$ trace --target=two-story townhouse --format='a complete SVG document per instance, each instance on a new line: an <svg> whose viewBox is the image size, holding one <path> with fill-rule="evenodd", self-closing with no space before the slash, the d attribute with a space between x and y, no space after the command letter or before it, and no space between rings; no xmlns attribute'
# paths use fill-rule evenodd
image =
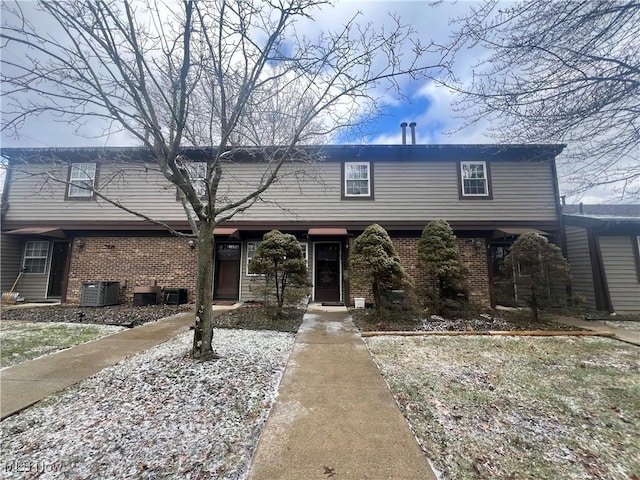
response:
<svg viewBox="0 0 640 480"><path fill-rule="evenodd" d="M217 300L255 300L250 284L257 279L249 270L248 263L264 233L274 228L297 236L308 259L313 301L353 303L353 298L368 295L351 288L345 273L351 243L369 224L377 223L388 229L408 273L419 285L421 276L417 268L417 246L423 227L434 218L448 220L456 234L463 259L469 268L469 296L483 304L510 302L511 292L501 284L513 272L503 272L502 261L510 244L524 231L538 231L559 242L561 226L559 198L554 159L562 151L562 145L339 145L307 149L319 156L314 164L286 163L279 180L251 208L220 225L212 232L216 240L213 298ZM190 229L175 187L165 180L144 149L134 148L85 148L77 149L2 149L10 167L3 196L2 239L2 290L7 292L22 268L23 272L16 289L27 300L59 299L78 303L84 281L118 281L123 301L131 301L135 285L157 285L167 288L186 288L193 299L196 256L193 240L173 236L160 226L142 220L84 189L51 181L51 175L92 185L114 202L186 232ZM221 199L237 198L258 183L263 171L256 155L248 154L232 161L218 193ZM195 148L183 151L197 171L207 152Z"/></svg>

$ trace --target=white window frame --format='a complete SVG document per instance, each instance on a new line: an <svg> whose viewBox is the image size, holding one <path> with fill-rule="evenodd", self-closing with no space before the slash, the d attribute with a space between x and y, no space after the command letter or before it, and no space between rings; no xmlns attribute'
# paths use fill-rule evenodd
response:
<svg viewBox="0 0 640 480"><path fill-rule="evenodd" d="M246 241L246 275L252 277L258 276L262 276L262 274L255 274L249 272L249 263L258 245L262 241ZM309 268L308 247L308 242L298 242L303 252L304 258L308 269ZM250 244L256 244L250 257Z"/></svg>
<svg viewBox="0 0 640 480"><path fill-rule="evenodd" d="M24 252L22 266L25 274L41 275L46 274L47 268L47 264L49 256L50 242L48 241L36 240L26 241ZM27 271L27 260L44 260L42 271ZM40 244L40 248L36 249L28 247L35 244ZM31 250L31 254L29 254L29 250ZM42 255L43 249L45 253Z"/></svg>
<svg viewBox="0 0 640 480"><path fill-rule="evenodd" d="M193 187L197 194L200 198L204 198L206 195L206 178L207 162L190 162L186 165L188 173L190 179Z"/></svg>
<svg viewBox="0 0 640 480"><path fill-rule="evenodd" d="M461 188L462 196L467 197L489 197L489 186L488 181L487 162L485 161L460 161L460 176ZM465 180L483 180L484 188L484 193L467 193L465 190ZM465 167L470 165L482 165L483 174L483 178L465 178Z"/></svg>
<svg viewBox="0 0 640 480"><path fill-rule="evenodd" d="M252 277L263 276L260 274L250 273L249 270L249 264L251 259L257 248L257 247L261 241L257 240L255 241L247 241L246 244L246 274L247 276ZM253 250L250 257L250 245L254 245Z"/></svg>
<svg viewBox="0 0 640 480"><path fill-rule="evenodd" d="M73 163L70 165L69 180L69 184L67 194L68 198L90 198L94 196L94 193L91 189L95 188L95 183L97 168L97 164L94 162L84 162L80 163ZM86 185L86 189L77 185Z"/></svg>
<svg viewBox="0 0 640 480"><path fill-rule="evenodd" d="M370 162L344 162L344 197L371 197L371 190L372 192L371 184L372 180L371 175L371 166ZM349 181L364 181L365 179L367 182L367 193L349 193L348 188ZM366 179L360 178L349 178L348 173L350 166L366 166Z"/></svg>

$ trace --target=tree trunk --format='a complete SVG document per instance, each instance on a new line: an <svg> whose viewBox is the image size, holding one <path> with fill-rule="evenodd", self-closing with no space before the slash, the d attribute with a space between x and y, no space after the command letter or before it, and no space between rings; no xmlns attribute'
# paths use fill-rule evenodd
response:
<svg viewBox="0 0 640 480"><path fill-rule="evenodd" d="M192 356L195 358L205 359L215 357L212 347L212 305L213 283L213 264L214 248L215 244L213 234L214 222L201 222L198 231L198 251L196 281L196 300L195 323Z"/></svg>

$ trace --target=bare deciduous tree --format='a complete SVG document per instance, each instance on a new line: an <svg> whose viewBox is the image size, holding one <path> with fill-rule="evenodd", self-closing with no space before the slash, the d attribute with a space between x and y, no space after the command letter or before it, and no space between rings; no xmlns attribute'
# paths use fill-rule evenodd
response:
<svg viewBox="0 0 640 480"><path fill-rule="evenodd" d="M358 15L334 30L309 39L300 26L312 20L313 11L330 3L320 0L249 1L245 0L197 1L125 0L39 1L34 9L33 4L3 4L2 38L2 131L18 134L26 118L44 113L58 114L63 121L80 127L95 117L109 122L109 132L124 130L147 149L165 178L177 187L198 244L194 357L212 357L212 261L214 249L213 227L252 206L278 177L283 164L308 153L299 145L324 143L339 129L355 125L375 115L380 92L397 86L397 79L402 75L424 76L437 67L420 64L425 48L415 39L414 32L394 17L392 28L381 29L359 23ZM262 163L261 181L249 191L233 198L219 192L220 184L235 156L250 154ZM206 168L199 178L188 167L184 147L206 147ZM113 204L127 209L126 198ZM129 209L129 213L151 220L139 212ZM51 180L67 182L60 177Z"/></svg>
<svg viewBox="0 0 640 480"><path fill-rule="evenodd" d="M532 0L510 5L494 0L486 0L455 22L457 28L445 49L456 71L456 60L471 48L476 48L480 56L469 79L467 71L458 71L459 80L454 78L447 84L463 95L457 106L467 125L483 119L488 121L491 134L500 141L510 143L564 142L569 145L559 160L560 175L571 187L571 194L581 194L597 186L612 185L621 198L640 196L640 47L640 3L633 0L585 0L563 1Z"/></svg>

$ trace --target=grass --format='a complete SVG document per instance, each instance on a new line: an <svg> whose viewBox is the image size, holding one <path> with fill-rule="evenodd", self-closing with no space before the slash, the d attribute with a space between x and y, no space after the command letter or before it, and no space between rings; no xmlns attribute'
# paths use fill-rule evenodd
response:
<svg viewBox="0 0 640 480"><path fill-rule="evenodd" d="M86 342L120 331L123 327L96 325L73 324L67 323L48 323L18 322L2 321L0 325L0 367L4 368L13 365Z"/></svg>
<svg viewBox="0 0 640 480"><path fill-rule="evenodd" d="M599 338L467 337L378 337L366 340L389 385L425 452L445 478L458 479L496 478L631 479L640 473L640 358L638 348L608 339Z"/></svg>

